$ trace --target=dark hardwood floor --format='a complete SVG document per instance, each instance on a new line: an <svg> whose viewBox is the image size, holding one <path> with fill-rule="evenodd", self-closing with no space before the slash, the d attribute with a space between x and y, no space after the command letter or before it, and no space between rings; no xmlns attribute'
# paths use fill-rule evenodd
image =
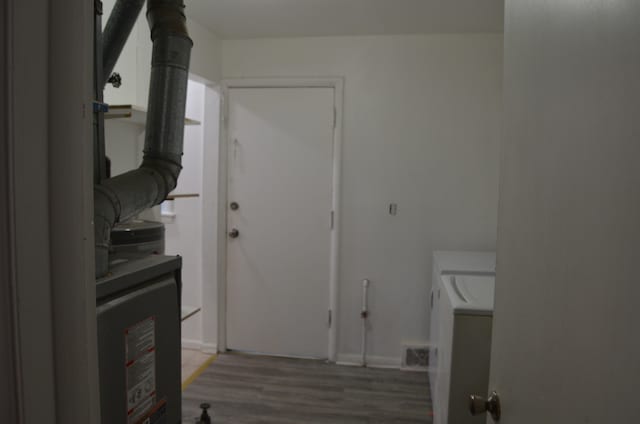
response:
<svg viewBox="0 0 640 424"><path fill-rule="evenodd" d="M343 424L360 423L381 424L385 423L412 424L432 423L432 410L427 373L341 366L318 361L235 354L221 354L183 393L183 423L193 423L199 413L199 403L210 402L213 424L234 424L257 423L271 424L308 423L326 423Z"/></svg>

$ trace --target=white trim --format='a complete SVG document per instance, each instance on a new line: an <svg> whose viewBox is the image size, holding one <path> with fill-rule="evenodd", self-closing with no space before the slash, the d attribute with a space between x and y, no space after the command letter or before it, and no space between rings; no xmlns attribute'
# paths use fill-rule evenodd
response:
<svg viewBox="0 0 640 424"><path fill-rule="evenodd" d="M233 88L333 88L342 91L344 83L344 78L340 77L320 77L316 78L294 77L275 77L271 78L229 78L222 81L222 87L226 90Z"/></svg>
<svg viewBox="0 0 640 424"><path fill-rule="evenodd" d="M227 201L227 143L225 142L227 135L226 123L228 114L227 109L226 100L228 96L228 90L223 82L220 87L219 98L219 126L218 149L218 211L217 215L218 219L217 226L217 325L217 335L216 339L218 347L221 351L226 351L226 247L227 237L226 233L227 211L226 205Z"/></svg>
<svg viewBox="0 0 640 424"><path fill-rule="evenodd" d="M402 361L400 357L371 356L367 356L367 367L374 368L382 368L401 369L401 363ZM362 367L360 354L339 354L336 362L338 365Z"/></svg>
<svg viewBox="0 0 640 424"><path fill-rule="evenodd" d="M344 87L344 83L343 79L338 79L333 82L335 91L334 98L335 118L333 164L333 196L332 200L333 206L333 229L331 241L330 294L330 308L332 312L332 324L330 328L328 354L329 361L336 361L337 355L337 324L339 320L339 270L341 222L341 187L342 175L341 171L342 157L342 139L343 117Z"/></svg>
<svg viewBox="0 0 640 424"><path fill-rule="evenodd" d="M203 353L212 354L217 354L218 352L218 348L217 344L213 343L202 343L200 349Z"/></svg>
<svg viewBox="0 0 640 424"><path fill-rule="evenodd" d="M337 325L339 320L338 301L339 275L339 249L341 208L340 204L341 194L341 174L344 86L344 79L340 77L328 77L326 78L255 78L225 79L222 83L220 110L220 149L219 156L220 172L219 176L218 269L219 294L218 299L218 345L222 351L226 350L226 248L227 244L226 229L227 218L226 214L227 194L227 165L228 161L227 148L227 135L228 106L227 101L229 89L236 88L334 88L334 97L335 123L333 146L332 209L334 213L333 222L334 226L331 233L329 295L328 305L332 315L332 324L328 331L328 357L329 361L335 362L337 357Z"/></svg>
<svg viewBox="0 0 640 424"><path fill-rule="evenodd" d="M186 339L183 338L181 341L181 345L182 349L195 350L202 350L203 343L200 340Z"/></svg>
<svg viewBox="0 0 640 424"><path fill-rule="evenodd" d="M218 352L217 344L213 343L206 343L200 340L188 339L181 339L181 348L189 350L196 350L208 354L217 354Z"/></svg>
<svg viewBox="0 0 640 424"><path fill-rule="evenodd" d="M301 355L279 354L275 353L254 351L234 350L229 351L235 354L238 354L252 356L266 356L276 358L296 359L318 361L326 361L326 357L305 356Z"/></svg>
<svg viewBox="0 0 640 424"><path fill-rule="evenodd" d="M220 161L218 157L220 131L219 126L219 100L221 95L219 85L208 81L205 85L204 106L203 134L202 203L202 270L202 308L201 315L202 323L201 338L203 343L217 343L218 287L217 283L218 273L218 229L213 227L212 224L217 226L218 204L218 171Z"/></svg>

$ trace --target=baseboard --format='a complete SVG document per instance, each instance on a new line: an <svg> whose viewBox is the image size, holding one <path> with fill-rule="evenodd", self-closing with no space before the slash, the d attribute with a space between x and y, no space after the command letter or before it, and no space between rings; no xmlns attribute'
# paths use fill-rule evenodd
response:
<svg viewBox="0 0 640 424"><path fill-rule="evenodd" d="M373 368L387 368L400 369L402 361L400 357L369 356L366 357L367 366ZM361 355L353 354L339 354L336 362L338 365L355 366L362 366L361 359Z"/></svg>
<svg viewBox="0 0 640 424"><path fill-rule="evenodd" d="M202 342L198 340L188 339L182 339L181 341L181 345L183 349L196 350L202 350L203 344Z"/></svg>
<svg viewBox="0 0 640 424"><path fill-rule="evenodd" d="M385 368L400 369L402 364L401 357L366 356L367 366L373 368ZM184 339L182 341L182 348L201 351L208 354L218 354L217 344L213 343L204 343L196 340ZM361 356L356 354L339 354L336 362L338 365L353 366L362 366L361 361Z"/></svg>
<svg viewBox="0 0 640 424"><path fill-rule="evenodd" d="M201 345L200 350L205 353L210 354L217 354L218 352L217 344L213 343L201 343Z"/></svg>

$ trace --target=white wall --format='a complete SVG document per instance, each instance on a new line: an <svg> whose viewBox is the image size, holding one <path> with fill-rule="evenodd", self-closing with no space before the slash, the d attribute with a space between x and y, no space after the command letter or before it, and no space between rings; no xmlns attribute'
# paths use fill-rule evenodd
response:
<svg viewBox="0 0 640 424"><path fill-rule="evenodd" d="M193 43L190 65L190 78L205 83L218 82L221 78L221 45L219 39L205 28L189 19L187 23L189 33ZM152 44L147 23L139 20L136 26L137 32L137 70L136 103L146 107L147 103L150 78L150 69L152 50Z"/></svg>
<svg viewBox="0 0 640 424"><path fill-rule="evenodd" d="M118 120L105 120L105 149L107 157L111 160L111 175L115 176L136 168L139 166L142 158L142 151L140 146L144 146L144 126L124 120L116 119Z"/></svg>
<svg viewBox="0 0 640 424"><path fill-rule="evenodd" d="M183 167L177 186L173 193L197 193L200 197L178 199L173 202L175 218L162 217L166 227L166 254L180 254L183 258L183 278L182 305L200 307L202 311L185 321L182 326L182 342L184 347L204 350L212 353L216 353L217 323L217 264L216 260L218 236L217 222L218 210L218 157L219 97L216 91L209 86L189 80L186 113L190 118L200 121L201 125L185 127ZM214 259L204 261L203 257Z"/></svg>
<svg viewBox="0 0 640 424"><path fill-rule="evenodd" d="M212 353L216 353L217 319L217 263L215 259L217 250L218 166L218 156L219 98L217 92L209 86L189 80L186 112L189 117L200 121L202 125L185 127L183 167L177 186L173 193L199 194L198 198L184 198L173 201L175 218L162 217L166 230L166 253L172 255L177 254L183 257L183 279L182 304L186 306L201 307L202 311L185 321L182 326L182 342L184 347L207 350ZM213 260L202 261L204 254Z"/></svg>
<svg viewBox="0 0 640 424"><path fill-rule="evenodd" d="M146 26L144 14L144 9L131 33L115 66L114 71L120 74L122 78L122 84L120 88L115 88L110 84L106 84L104 95L106 103L117 104L138 104L136 98L137 76L138 27ZM103 28L105 27L116 0L103 0L103 11L102 20Z"/></svg>
<svg viewBox="0 0 640 424"><path fill-rule="evenodd" d="M212 33L195 21L188 19L187 23L190 36L194 42L191 55L190 70L191 74L200 77L209 82L215 82L220 81L222 75L221 52L221 42L216 35Z"/></svg>
<svg viewBox="0 0 640 424"><path fill-rule="evenodd" d="M218 254L219 232L224 229L218 227L219 203L219 134L220 100L219 93L210 87L205 88L205 116L203 124L203 172L202 205L203 209L202 218L202 243L203 265L202 300L203 304L202 317L203 322L202 335L202 349L212 353L217 353L218 317L218 276L219 268L217 258Z"/></svg>
<svg viewBox="0 0 640 424"><path fill-rule="evenodd" d="M431 35L427 36L384 36L222 41L223 74L225 78L256 77L309 77L343 76L345 80L341 263L340 277L339 360L351 361L360 349L360 321L359 314L362 278L371 278L370 302L372 327L369 348L372 362L398 364L403 341L426 341L429 327L427 306L431 271L431 252L435 249L461 249L490 250L495 248L496 238L499 145L501 119L502 35ZM397 217L388 215L388 205L392 202L399 204Z"/></svg>
<svg viewBox="0 0 640 424"><path fill-rule="evenodd" d="M182 198L173 201L176 216L170 219L162 218L165 225L165 247L167 255L182 255L183 261L182 278L183 282L182 293L182 305L202 307L202 197ZM202 125L185 127L184 140L184 154L182 160L183 169L180 175L177 186L173 193L180 194L202 194L202 181L203 129ZM186 113L189 117L200 121L204 121L204 105L205 85L189 80L187 95ZM202 339L202 314L199 313L185 321L182 326L182 334L183 342L199 345Z"/></svg>

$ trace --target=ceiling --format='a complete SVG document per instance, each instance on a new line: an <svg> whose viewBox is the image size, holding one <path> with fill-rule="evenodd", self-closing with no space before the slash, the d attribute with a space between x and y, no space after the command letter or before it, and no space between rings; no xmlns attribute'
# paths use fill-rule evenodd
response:
<svg viewBox="0 0 640 424"><path fill-rule="evenodd" d="M185 0L187 16L224 39L247 38L360 35L478 32L502 32L504 0Z"/></svg>

